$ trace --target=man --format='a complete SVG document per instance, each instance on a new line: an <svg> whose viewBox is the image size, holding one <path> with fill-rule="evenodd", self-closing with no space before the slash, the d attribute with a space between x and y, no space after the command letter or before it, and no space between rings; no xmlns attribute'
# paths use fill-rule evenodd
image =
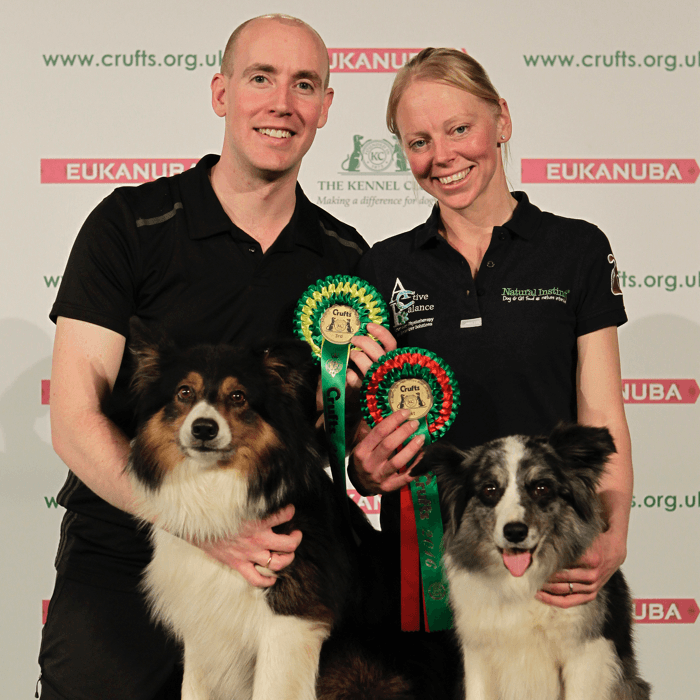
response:
<svg viewBox="0 0 700 700"><path fill-rule="evenodd" d="M296 182L300 165L319 128L325 125L332 100L327 49L317 33L298 19L277 15L251 19L231 34L219 72L211 82L213 110L226 121L222 156L205 156L192 171L134 188L121 188L105 199L87 219L73 248L51 316L57 322L51 382L51 417L54 448L71 470L58 501L67 508L56 563L58 575L43 636L40 656L43 700L139 699L180 697L175 673L181 652L149 619L138 587L141 571L151 557L146 535L135 526L131 488L124 473L133 426L129 411L102 411L106 398L119 407L128 390L129 366L126 350L129 317L135 315L179 342L253 342L269 335L291 334L294 305L308 285L329 274L350 274L366 245L358 233L309 202ZM260 574L255 565L278 571L291 562L302 534L278 535L270 528L292 518L292 505L262 523L248 523L236 540L195 544L257 586L273 585L276 578Z"/></svg>

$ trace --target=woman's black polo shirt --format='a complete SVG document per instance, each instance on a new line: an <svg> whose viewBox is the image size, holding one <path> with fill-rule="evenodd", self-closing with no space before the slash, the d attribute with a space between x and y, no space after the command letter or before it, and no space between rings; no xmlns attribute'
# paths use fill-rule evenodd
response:
<svg viewBox="0 0 700 700"><path fill-rule="evenodd" d="M475 281L467 261L439 235L440 217L437 205L426 223L408 232L376 244L361 260L358 274L376 286L391 307L392 329L400 346L418 346L435 352L451 366L457 377L461 393L459 416L445 438L464 449L509 434L547 434L559 420L576 420L576 389L577 337L627 320L621 295L616 285L616 266L608 240L598 228L584 221L568 219L541 211L522 193L513 193L518 203L511 220L495 229Z"/></svg>

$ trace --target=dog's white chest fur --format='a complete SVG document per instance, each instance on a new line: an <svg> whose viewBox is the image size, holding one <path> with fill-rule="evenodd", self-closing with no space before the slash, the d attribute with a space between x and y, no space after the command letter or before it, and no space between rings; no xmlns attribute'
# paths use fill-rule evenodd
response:
<svg viewBox="0 0 700 700"><path fill-rule="evenodd" d="M185 674L182 693L183 700L254 700L291 698L309 700L315 698L316 667L321 645L328 632L320 625L297 617L276 615L268 606L262 590L249 586L238 573L213 560L197 548L159 529L154 536L155 555L147 570L145 581L151 603L158 617L170 627L185 644Z"/></svg>
<svg viewBox="0 0 700 700"><path fill-rule="evenodd" d="M448 555L446 561L456 628L464 653L467 700L602 700L609 697L617 669L617 660L612 644L601 637L591 640L586 638L589 611L584 605L566 610L546 605L534 599L536 589L526 576L517 579L505 574L497 583L481 575L457 570L451 566Z"/></svg>
<svg viewBox="0 0 700 700"><path fill-rule="evenodd" d="M311 620L275 614L267 604L264 591L249 585L236 571L214 560L198 548L160 528L155 528L153 538L155 554L146 571L144 583L153 612L184 643L185 657L182 700L269 700L314 700L318 660L322 643L328 635L327 627ZM195 538L224 537L236 531L242 519L258 517L258 510L248 505L247 483L232 470L203 469L195 459L182 461L178 470L167 475L157 492L147 492L136 483L136 490L141 493L140 510L143 517L155 520L163 527Z"/></svg>

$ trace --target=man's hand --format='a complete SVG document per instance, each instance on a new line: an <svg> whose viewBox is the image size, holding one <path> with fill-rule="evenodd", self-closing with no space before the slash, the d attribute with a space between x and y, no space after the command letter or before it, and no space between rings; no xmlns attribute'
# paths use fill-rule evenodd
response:
<svg viewBox="0 0 700 700"><path fill-rule="evenodd" d="M235 539L201 543L191 542L210 556L220 562L239 572L250 585L262 588L272 586L276 580L276 574L290 564L295 556L294 552L301 542L302 534L298 529L287 535L275 533L272 528L291 520L295 511L293 505L289 505L262 521L246 521Z"/></svg>

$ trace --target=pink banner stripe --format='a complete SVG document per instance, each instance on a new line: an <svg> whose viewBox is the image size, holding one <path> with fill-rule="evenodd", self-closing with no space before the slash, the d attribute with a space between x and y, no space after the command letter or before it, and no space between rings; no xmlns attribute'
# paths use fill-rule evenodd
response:
<svg viewBox="0 0 700 700"><path fill-rule="evenodd" d="M50 380L43 379L45 380L41 380L41 405L49 405L50 401Z"/></svg>
<svg viewBox="0 0 700 700"><path fill-rule="evenodd" d="M636 623L651 624L694 624L699 614L698 605L694 599L637 599L633 602L635 607L634 616Z"/></svg>
<svg viewBox="0 0 700 700"><path fill-rule="evenodd" d="M49 600L44 599L43 601L42 599L42 624L45 624L48 612L49 604Z"/></svg>
<svg viewBox="0 0 700 700"><path fill-rule="evenodd" d="M351 499L367 514L379 514L381 509L381 496L373 496L363 497L355 489L348 489L347 492Z"/></svg>
<svg viewBox="0 0 700 700"><path fill-rule="evenodd" d="M693 159L590 159L553 158L549 159L521 159L521 178L523 183L576 184L651 183L690 184L695 183L700 172L697 162Z"/></svg>
<svg viewBox="0 0 700 700"><path fill-rule="evenodd" d="M350 73L352 72L361 73L373 72L380 73L395 72L414 56L420 52L421 48L334 48L329 50L330 72Z"/></svg>
<svg viewBox="0 0 700 700"><path fill-rule="evenodd" d="M194 166L199 160L190 158L152 159L147 158L133 159L111 158L48 158L41 160L41 183L76 184L92 183L135 184L146 182L161 177L175 175Z"/></svg>
<svg viewBox="0 0 700 700"><path fill-rule="evenodd" d="M695 379L623 379L622 383L623 397L625 403L666 404L694 404L698 399L700 388Z"/></svg>

